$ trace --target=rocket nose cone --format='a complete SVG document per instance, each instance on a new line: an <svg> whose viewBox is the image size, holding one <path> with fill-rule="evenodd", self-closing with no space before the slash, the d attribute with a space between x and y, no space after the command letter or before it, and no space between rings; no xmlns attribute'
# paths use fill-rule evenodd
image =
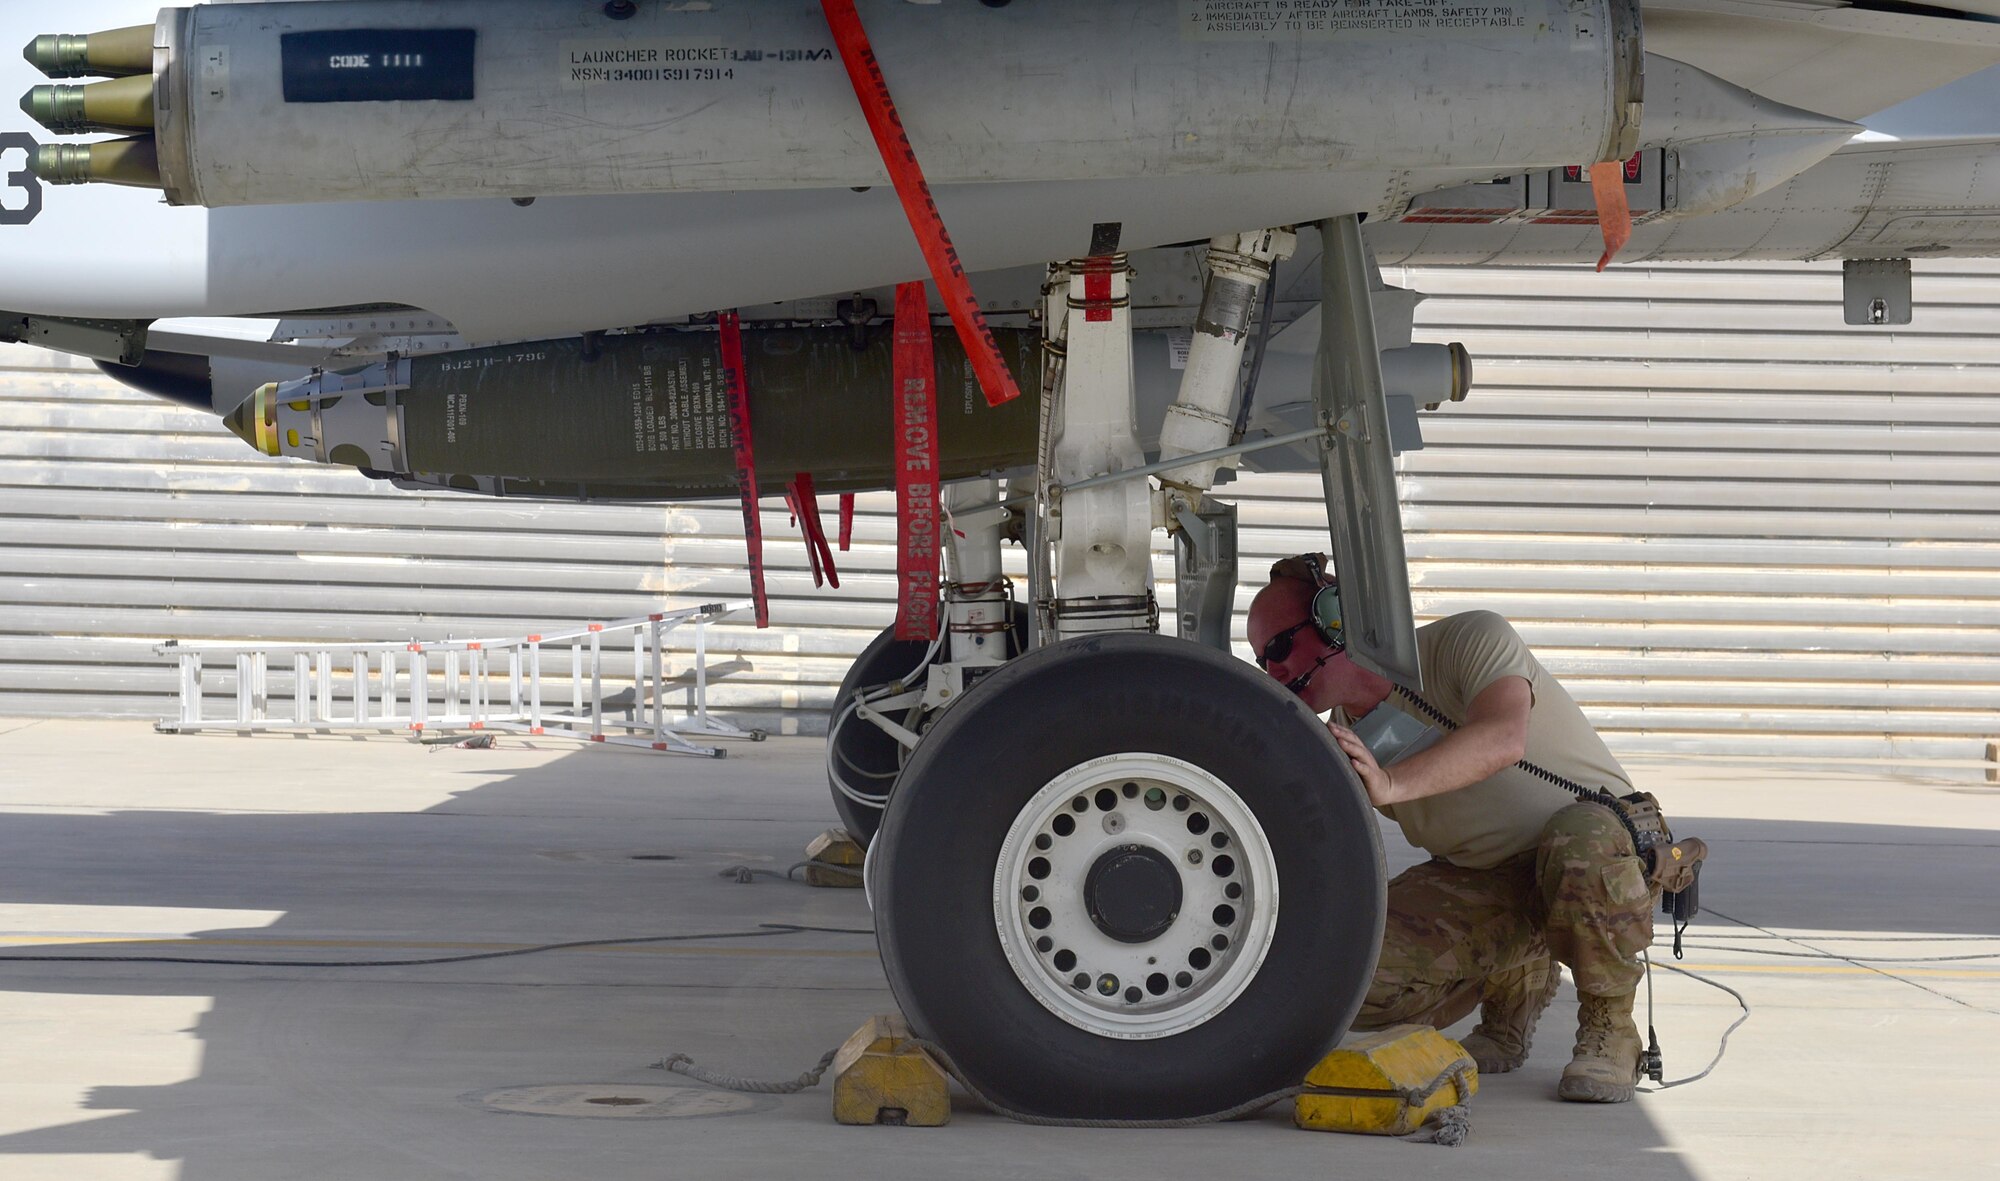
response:
<svg viewBox="0 0 2000 1181"><path fill-rule="evenodd" d="M59 185L80 183L88 178L88 145L72 145L54 144L38 146L29 159L30 171L44 183Z"/></svg>
<svg viewBox="0 0 2000 1181"><path fill-rule="evenodd" d="M53 87L46 85L36 85L23 95L19 104L21 111L39 125L47 126L53 103Z"/></svg>
<svg viewBox="0 0 2000 1181"><path fill-rule="evenodd" d="M37 178L45 183L54 184L67 183L62 174L61 167L61 145L40 145L29 156L29 169Z"/></svg>
<svg viewBox="0 0 2000 1181"><path fill-rule="evenodd" d="M23 49L23 57L40 72L49 77L67 76L62 64L62 43L64 39L61 35L47 34L34 37Z"/></svg>

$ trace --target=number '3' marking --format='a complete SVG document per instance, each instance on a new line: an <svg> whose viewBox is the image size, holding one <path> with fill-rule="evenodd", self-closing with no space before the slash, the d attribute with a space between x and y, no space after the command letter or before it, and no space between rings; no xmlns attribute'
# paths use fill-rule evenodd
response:
<svg viewBox="0 0 2000 1181"><path fill-rule="evenodd" d="M21 151L23 156L20 168L7 170L5 176L7 196L0 196L0 225L23 225L31 223L41 212L43 201L41 181L30 169L30 161L38 145L31 135L21 132L0 133L0 168L5 168L4 159L7 153L17 150ZM8 198L16 189L26 193L26 202L21 208L7 208Z"/></svg>

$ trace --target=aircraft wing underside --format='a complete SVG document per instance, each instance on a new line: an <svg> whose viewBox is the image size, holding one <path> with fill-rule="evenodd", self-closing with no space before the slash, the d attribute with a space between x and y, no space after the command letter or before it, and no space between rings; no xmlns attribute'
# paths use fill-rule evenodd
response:
<svg viewBox="0 0 2000 1181"><path fill-rule="evenodd" d="M1842 118L1859 119L2000 62L2000 4L1994 0L1957 0L1948 7L1963 14L1954 18L1945 7L1874 4L1819 3L1814 0L1649 0L1642 8L1647 51L1692 65L1778 102Z"/></svg>

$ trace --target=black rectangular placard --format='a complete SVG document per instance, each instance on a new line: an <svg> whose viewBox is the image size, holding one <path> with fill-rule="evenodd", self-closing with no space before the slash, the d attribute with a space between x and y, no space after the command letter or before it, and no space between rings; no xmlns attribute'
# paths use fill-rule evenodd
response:
<svg viewBox="0 0 2000 1181"><path fill-rule="evenodd" d="M419 101L468 101L474 98L474 56L476 29L359 29L288 33L281 36L283 95L287 103Z"/></svg>

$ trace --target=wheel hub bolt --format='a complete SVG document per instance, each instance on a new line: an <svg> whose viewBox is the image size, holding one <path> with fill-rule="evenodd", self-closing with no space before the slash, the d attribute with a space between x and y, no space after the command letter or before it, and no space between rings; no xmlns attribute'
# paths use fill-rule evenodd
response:
<svg viewBox="0 0 2000 1181"><path fill-rule="evenodd" d="M1113 996L1118 993L1120 982L1115 975L1105 974L1097 980L1097 989L1102 995Z"/></svg>
<svg viewBox="0 0 2000 1181"><path fill-rule="evenodd" d="M1192 865L1201 865L1204 855L1200 849L1190 849L1186 855L1188 862Z"/></svg>

